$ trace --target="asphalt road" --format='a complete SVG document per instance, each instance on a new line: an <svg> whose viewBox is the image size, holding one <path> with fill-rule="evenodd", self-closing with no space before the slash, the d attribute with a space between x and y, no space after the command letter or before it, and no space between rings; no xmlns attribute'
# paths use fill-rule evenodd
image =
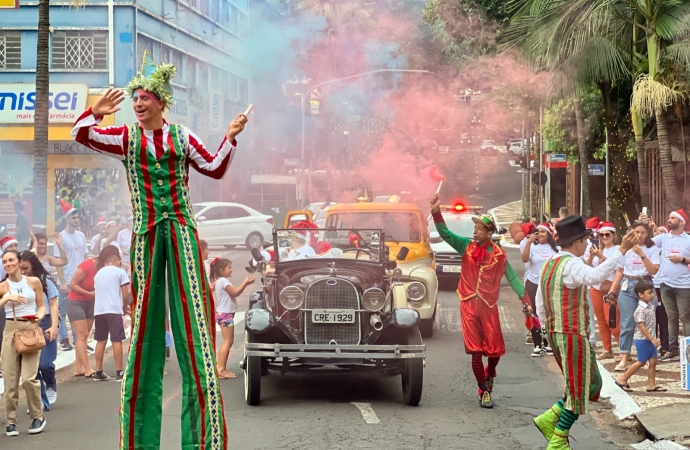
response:
<svg viewBox="0 0 690 450"><path fill-rule="evenodd" d="M480 409L469 358L464 352L459 325L459 303L455 291L439 292L440 309L434 337L426 340L427 354L423 398L418 408L403 405L400 378L364 375L272 375L262 378L262 401L260 406L250 407L244 401L243 375L237 366L242 356L243 322L236 326L235 347L231 354L229 369L239 375L236 380L221 380L231 448L256 449L485 449L537 449L546 447L546 442L532 423L532 418L552 405L562 393L562 378L553 358L530 359L531 348L525 345L520 304L508 286L503 286L500 303L507 353L500 361L494 393L495 409ZM28 416L20 415L20 437L10 439L0 434L0 447L15 450L81 449L96 448L107 450L117 448L120 383L73 379L71 367L60 371L58 401L47 415L46 431L36 436L27 436ZM520 191L520 176L507 163L508 156L480 157L479 152L465 151L454 163L441 166L450 182L444 185L463 192L445 192L448 198L455 196L476 200L488 209L516 199ZM604 405L600 404L597 411L577 422L571 433L578 439L572 448L594 450L624 448L627 443L640 441L641 437L620 427ZM180 436L179 421L181 405L180 391L181 375L173 354L166 368L161 449L179 449ZM216 249L211 256L225 255L236 262L233 281L238 284L245 275L243 268L249 257L247 250L237 249L229 252ZM523 272L516 250L509 250L509 258L518 272ZM115 373L109 351L105 365L106 372ZM246 309L248 294L239 298L240 311ZM19 410L27 408L22 398Z"/></svg>
<svg viewBox="0 0 690 450"><path fill-rule="evenodd" d="M459 306L456 292L444 291L439 294L440 307L435 336L427 341L427 363L422 401L418 408L403 405L400 378L364 375L272 375L262 378L262 401L260 406L250 407L245 403L242 373L237 366L242 356L243 324L237 326L235 345L230 357L230 369L238 374L238 379L221 381L231 448L256 449L343 449L360 448L411 449L473 449L477 448L520 449L546 448L546 442L532 423L532 418L552 405L562 392L562 378L553 358L530 359L530 347L525 345L519 302L508 286L503 286L500 303L507 353L500 362L494 393L495 410L484 410L479 407L475 383L459 330ZM19 450L85 448L116 449L118 440L117 413L120 395L120 383L73 379L71 367L60 372L58 401L46 416L48 422L45 432L32 437L26 433L29 423L28 416L20 416L20 437L10 438L0 435L0 448ZM602 410L581 419L574 427L573 434L578 440L574 448L591 450L623 448L626 443L640 440L618 427L604 406ZM181 375L173 355L166 368L161 449L179 448L180 435L179 422L181 403L180 393ZM245 249L231 252L220 252L240 261L249 257ZM108 352L105 371L114 374L112 359ZM510 259L520 269L517 252L510 250ZM247 307L247 293L240 298L240 311ZM237 283L245 274L237 271L233 277ZM354 403L365 403L365 415ZM20 411L27 407L22 399Z"/></svg>

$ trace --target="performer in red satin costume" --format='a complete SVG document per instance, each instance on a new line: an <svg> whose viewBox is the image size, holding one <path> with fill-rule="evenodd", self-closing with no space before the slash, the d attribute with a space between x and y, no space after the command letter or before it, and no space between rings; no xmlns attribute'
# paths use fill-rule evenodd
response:
<svg viewBox="0 0 690 450"><path fill-rule="evenodd" d="M493 408L491 394L496 374L496 368L501 356L505 354L505 344L503 339L497 302L499 297L501 280L504 274L523 305L523 311L531 316L530 298L526 296L523 285L508 262L506 255L502 248L493 243L491 237L497 229L493 219L487 215L472 218L475 224L474 240L456 235L449 230L440 211L440 197L436 194L430 202L433 219L440 237L462 255L462 268L458 291L460 298L462 332L465 346L465 352L472 355L472 367L479 387L480 405L485 408ZM488 357L487 367L483 365L482 357Z"/></svg>

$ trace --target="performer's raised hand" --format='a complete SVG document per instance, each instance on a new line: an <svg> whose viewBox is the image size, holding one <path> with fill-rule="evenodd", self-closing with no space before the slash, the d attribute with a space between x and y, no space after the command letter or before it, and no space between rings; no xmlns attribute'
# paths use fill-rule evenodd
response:
<svg viewBox="0 0 690 450"><path fill-rule="evenodd" d="M626 252L633 248L637 243L637 238L634 230L629 230L623 237L619 249L622 254L628 253Z"/></svg>
<svg viewBox="0 0 690 450"><path fill-rule="evenodd" d="M94 116L106 116L114 113L120 111L119 105L124 99L124 92L119 89L109 88L105 94L98 99L91 109Z"/></svg>
<svg viewBox="0 0 690 450"><path fill-rule="evenodd" d="M439 212L441 203L440 196L437 194L431 198L430 202L431 212L434 213Z"/></svg>
<svg viewBox="0 0 690 450"><path fill-rule="evenodd" d="M236 136L240 134L243 130L248 120L244 114L239 114L229 125L226 133L226 137L229 142L235 141Z"/></svg>

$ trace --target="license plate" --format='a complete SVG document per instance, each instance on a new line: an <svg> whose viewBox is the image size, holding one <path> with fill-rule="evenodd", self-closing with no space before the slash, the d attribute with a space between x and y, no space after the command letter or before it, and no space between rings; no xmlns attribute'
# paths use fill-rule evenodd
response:
<svg viewBox="0 0 690 450"><path fill-rule="evenodd" d="M443 272L445 272L460 273L461 271L461 266L443 266L442 269Z"/></svg>
<svg viewBox="0 0 690 450"><path fill-rule="evenodd" d="M315 323L338 324L347 324L355 322L355 310L315 309L312 312L312 322Z"/></svg>

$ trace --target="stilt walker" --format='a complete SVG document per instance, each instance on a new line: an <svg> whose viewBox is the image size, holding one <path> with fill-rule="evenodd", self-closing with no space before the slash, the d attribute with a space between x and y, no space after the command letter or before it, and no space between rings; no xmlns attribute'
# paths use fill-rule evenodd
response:
<svg viewBox="0 0 690 450"><path fill-rule="evenodd" d="M615 271L619 264L623 262L625 253L636 244L636 238L633 231L625 235L618 250L596 268L586 265L581 257L587 248L590 231L580 216L569 216L556 224L560 252L552 256L543 266L536 298L538 314L544 324L556 360L564 375L565 381L565 395L548 410L534 419L535 424L549 442L547 450L565 450L570 448L568 442L570 429L579 416L588 412L588 402L598 400L602 383L594 352L589 342L589 307L585 292L591 285L600 283Z"/></svg>
<svg viewBox="0 0 690 450"><path fill-rule="evenodd" d="M489 214L471 218L475 223L474 240L456 235L449 230L440 211L440 201L438 193L431 200L431 212L437 230L441 238L454 248L462 257L462 270L458 290L460 301L462 331L466 353L472 355L472 368L479 388L480 406L484 408L494 408L491 396L496 375L496 368L500 359L505 353L505 345L500 324L500 318L497 305L501 280L504 275L522 303L525 315L532 316L531 302L524 290L522 283L508 262L505 252L491 241L492 234L498 229ZM488 358L487 366L483 366L483 356Z"/></svg>
<svg viewBox="0 0 690 450"><path fill-rule="evenodd" d="M213 302L204 269L188 186L189 167L217 180L224 176L234 154L235 138L243 129L247 119L240 114L230 125L217 154L211 155L196 135L184 126L167 123L163 118L163 111L172 105L173 96L170 81L176 73L174 66L167 64L154 65L147 51L140 75L132 80L126 90L131 95L138 122L129 126L97 127L103 117L117 112L125 92L111 88L92 107L79 117L72 131L73 138L80 143L123 162L127 174L134 215L131 253L133 302L131 348L123 382L120 412L120 449L147 450L160 449L163 377L166 341L166 270L171 326L182 377L181 449L227 449L227 435L214 353Z"/></svg>

